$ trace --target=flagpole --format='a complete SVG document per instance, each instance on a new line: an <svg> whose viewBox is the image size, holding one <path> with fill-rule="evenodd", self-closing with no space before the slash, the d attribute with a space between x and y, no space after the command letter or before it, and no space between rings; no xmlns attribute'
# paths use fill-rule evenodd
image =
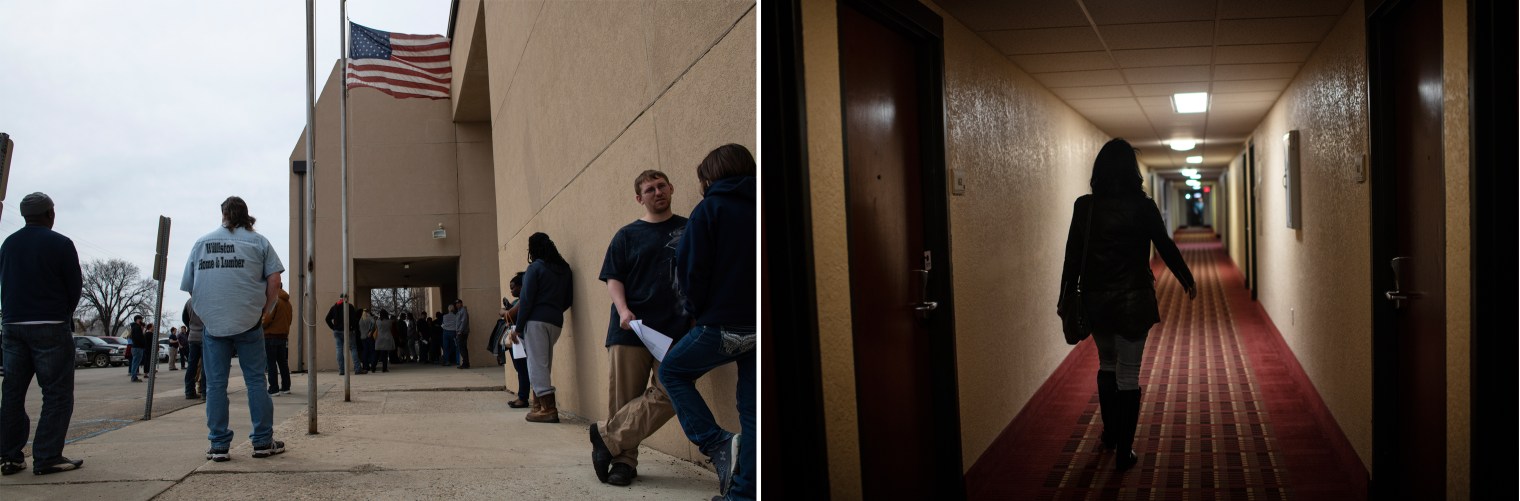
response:
<svg viewBox="0 0 1520 501"><path fill-rule="evenodd" d="M308 434L317 434L317 388L315 364L314 328L308 332L307 314L314 316L316 310L312 272L307 266L314 253L314 187L316 171L314 164L315 149L314 58L314 0L306 0L307 55L306 68L306 135L305 139L306 172L304 176L304 192L302 212L302 256L296 264L299 270L303 295L300 299L301 309L299 320L301 340L305 348L303 353L307 374Z"/></svg>
<svg viewBox="0 0 1520 501"><path fill-rule="evenodd" d="M346 157L348 142L346 126L348 92L347 88L348 62L349 24L346 15L346 0L340 0L340 23L342 70L340 81L340 133L341 137L340 158L342 185L341 195L342 201L342 282L343 290L347 297L342 313L344 330L343 334L346 370L342 369L344 376L344 402L351 402L351 377L358 362L353 359L351 328L349 321L348 309L352 308L356 299L351 293L349 273L349 233L348 228L349 218L347 162Z"/></svg>

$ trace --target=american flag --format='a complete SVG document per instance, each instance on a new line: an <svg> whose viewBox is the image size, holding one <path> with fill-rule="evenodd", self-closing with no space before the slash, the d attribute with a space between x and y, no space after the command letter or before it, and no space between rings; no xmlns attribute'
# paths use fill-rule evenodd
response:
<svg viewBox="0 0 1520 501"><path fill-rule="evenodd" d="M419 97L444 100L449 97L451 75L450 40L440 35L417 35L393 33L372 29L351 22L349 57L346 80L346 88L371 87L398 98Z"/></svg>

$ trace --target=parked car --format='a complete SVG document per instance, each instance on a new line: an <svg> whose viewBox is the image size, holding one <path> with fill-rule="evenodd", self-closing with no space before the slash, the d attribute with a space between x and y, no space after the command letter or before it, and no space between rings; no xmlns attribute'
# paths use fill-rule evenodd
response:
<svg viewBox="0 0 1520 501"><path fill-rule="evenodd" d="M158 344L158 358L160 363L167 363L169 360L169 356L171 348L167 340L161 340Z"/></svg>
<svg viewBox="0 0 1520 501"><path fill-rule="evenodd" d="M85 364L101 368L109 366L121 366L127 362L125 345L108 342L107 339L120 339L116 338L89 336L74 336L75 347L86 352Z"/></svg>
<svg viewBox="0 0 1520 501"><path fill-rule="evenodd" d="M83 365L88 365L89 357L90 353L88 353L82 348L76 345L75 355L75 363L76 367Z"/></svg>

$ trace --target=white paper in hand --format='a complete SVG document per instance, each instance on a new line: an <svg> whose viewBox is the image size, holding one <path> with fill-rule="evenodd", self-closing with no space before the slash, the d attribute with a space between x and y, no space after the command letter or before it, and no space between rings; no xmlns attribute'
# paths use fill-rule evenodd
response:
<svg viewBox="0 0 1520 501"><path fill-rule="evenodd" d="M644 325L641 320L634 320L630 322L630 327L638 336L645 345L656 360L663 362L664 357L671 345L672 339L668 336Z"/></svg>
<svg viewBox="0 0 1520 501"><path fill-rule="evenodd" d="M523 341L522 336L518 336L517 343L511 343L513 359L526 359L526 354L523 345ZM515 326L508 326L508 334L515 333ZM504 336L506 339L508 336Z"/></svg>

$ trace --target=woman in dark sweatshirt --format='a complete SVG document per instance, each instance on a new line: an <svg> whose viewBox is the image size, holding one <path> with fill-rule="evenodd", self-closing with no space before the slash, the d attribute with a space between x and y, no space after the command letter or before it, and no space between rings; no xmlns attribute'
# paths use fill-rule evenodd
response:
<svg viewBox="0 0 1520 501"><path fill-rule="evenodd" d="M1115 468L1123 472L1138 460L1132 448L1140 406L1139 372L1148 331L1159 319L1150 260L1151 244L1192 299L1197 294L1193 277L1166 228L1155 202L1145 194L1133 147L1123 139L1113 139L1101 149L1095 161L1090 184L1093 193L1077 199L1067 241L1062 277L1062 291L1080 275L1081 297L1101 362L1097 377L1104 430L1102 440L1105 448L1115 448Z"/></svg>
<svg viewBox="0 0 1520 501"><path fill-rule="evenodd" d="M755 161L749 151L741 145L727 144L712 151L697 168L704 199L694 208L676 253L677 282L695 326L671 348L660 365L660 376L687 437L711 460L719 476L720 490L728 499L753 499L755 495L755 353L756 267ZM736 393L741 429L738 436L719 427L694 382L712 369L731 362L737 363L738 379ZM733 474L737 458L738 474Z"/></svg>
<svg viewBox="0 0 1520 501"><path fill-rule="evenodd" d="M550 380L554 345L559 337L564 319L563 313L571 306L573 290L570 268L548 235L540 232L530 236L528 249L530 264L524 274L516 325L522 339L527 356L530 381L535 397L526 421L559 423L554 393L555 389Z"/></svg>

